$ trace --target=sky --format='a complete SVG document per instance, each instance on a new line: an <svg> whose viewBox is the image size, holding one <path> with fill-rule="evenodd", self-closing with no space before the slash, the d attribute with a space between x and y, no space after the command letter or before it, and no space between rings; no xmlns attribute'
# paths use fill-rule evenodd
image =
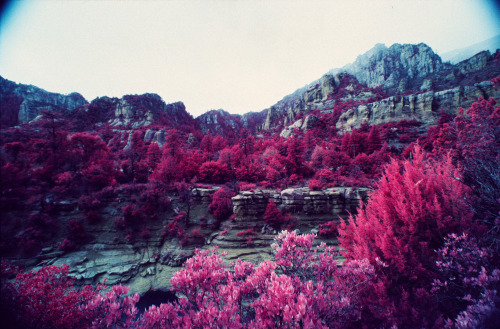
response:
<svg viewBox="0 0 500 329"><path fill-rule="evenodd" d="M440 54L485 40L500 33L500 10L495 1L477 0L450 0L376 1L370 0L310 1L249 1L213 1L79 0L16 0L5 6L0 14L0 76L16 82L35 85L48 91L66 94L77 91L89 101L99 96L120 97L127 94L158 93L167 103L182 101L190 113L195 117L211 109L223 109L231 113L243 113L263 110L299 88L319 78L329 70L349 63L378 43L426 43Z"/></svg>

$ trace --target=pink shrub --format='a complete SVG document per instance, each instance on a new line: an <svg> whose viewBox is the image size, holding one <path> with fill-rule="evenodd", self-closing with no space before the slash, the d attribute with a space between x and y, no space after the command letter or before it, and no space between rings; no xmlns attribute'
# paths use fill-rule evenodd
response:
<svg viewBox="0 0 500 329"><path fill-rule="evenodd" d="M214 217L218 220L224 220L228 218L232 213L232 201L231 199L234 195L234 193L225 189L226 188L222 187L214 193L211 204L210 204L208 209L210 213L212 213Z"/></svg>
<svg viewBox="0 0 500 329"><path fill-rule="evenodd" d="M320 225L320 229L318 233L320 236L327 237L333 237L338 235L338 232L336 224L332 221L330 221L326 223Z"/></svg>
<svg viewBox="0 0 500 329"><path fill-rule="evenodd" d="M325 188L325 184L319 180L314 179L310 179L308 183L308 188L313 191L319 191L324 189Z"/></svg>

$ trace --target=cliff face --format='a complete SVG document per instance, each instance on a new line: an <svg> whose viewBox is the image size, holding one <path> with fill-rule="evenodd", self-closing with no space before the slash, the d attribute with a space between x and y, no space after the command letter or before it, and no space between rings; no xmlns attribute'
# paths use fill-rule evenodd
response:
<svg viewBox="0 0 500 329"><path fill-rule="evenodd" d="M66 95L48 92L40 88L31 85L17 84L0 76L0 96L2 99L2 112L9 110L9 116L14 119L17 119L17 122L9 121L9 125L28 122L36 118L42 110L56 111L65 110L73 110L78 107L88 103L83 96L77 93L73 93ZM14 106L6 107L4 102L10 98L15 98L19 100L18 104L13 104ZM2 113L3 118L6 114Z"/></svg>
<svg viewBox="0 0 500 329"><path fill-rule="evenodd" d="M331 188L321 191L311 191L307 188L291 188L278 192L271 190L244 191L232 198L233 210L235 217L233 221L227 221L223 225L227 230L226 234L215 234L210 243L228 252L235 259L243 255L248 257L250 251L252 257L248 260L253 262L255 257L260 261L265 260L264 255L270 253L270 246L277 231L264 222L263 216L271 199L284 214L289 214L291 218L289 223L293 225L293 228L303 233L318 233L319 225L329 221L339 222L340 218L348 219L349 213L355 214L361 199L366 200L368 196L368 189L361 188L357 189L337 187L339 188ZM251 237L251 245L249 246L248 236L243 233L251 229L259 234ZM327 241L331 243L336 243L336 241ZM248 247L256 249L252 251Z"/></svg>
<svg viewBox="0 0 500 329"><path fill-rule="evenodd" d="M403 119L410 120L414 119L420 121L426 127L437 124L441 109L445 109L450 114L456 115L461 107L467 108L480 97L487 98L492 97L496 98L500 97L500 90L494 88L491 81L486 81L473 86L457 87L452 89L436 92L431 91L419 94L404 96L392 96L380 101L362 105L352 108L342 114L339 119L336 125L336 129L349 131L353 128L359 128L365 121L371 125L399 121Z"/></svg>
<svg viewBox="0 0 500 329"><path fill-rule="evenodd" d="M209 133L213 135L218 134L225 137L229 135L233 135L239 132L244 127L241 121L239 115L233 115L221 109L217 110L212 110L205 113L195 119L200 123L200 129L203 134L207 134Z"/></svg>
<svg viewBox="0 0 500 329"><path fill-rule="evenodd" d="M206 239L190 241L188 245L181 246L177 238L163 238L161 230L176 215L173 210L149 223L151 238L133 243L124 241L123 232L115 228L113 220L120 206L112 204L104 210L102 215L104 222L97 226L87 226L87 233L95 239L79 251L65 253L53 247L43 249L41 253L34 258L13 260L19 264L38 266L43 262L48 265L70 264L70 274L80 283L87 284L106 281L107 285L120 284L131 286L132 291L143 294L150 290L169 290L170 286L170 279L187 258L191 257L196 247L209 248L216 245L221 252L228 252L227 261L233 261L238 258L255 263L272 258L272 254L270 246L277 231L265 224L262 217L271 198L284 213L290 213L292 217L296 217L294 228L303 233L317 233L319 225L332 220L338 222L340 217L346 219L350 213L355 213L360 200L367 197L368 189L332 188L322 191L311 191L306 188L291 188L278 192L270 190L242 191L232 199L235 219L222 222L218 228L211 228L214 220L207 210L213 194L217 189L193 189L192 194L191 216L190 221L193 225L204 226ZM69 217L78 216L76 205L65 205L65 214ZM252 228L256 233L250 243L247 236L238 233ZM172 201L173 209L182 207L174 195ZM325 239L320 236L316 240L336 244L336 239Z"/></svg>
<svg viewBox="0 0 500 329"><path fill-rule="evenodd" d="M426 44L421 43L417 45L409 44L395 44L388 48L385 45L379 44L365 54L358 56L355 62L340 69L353 75L361 82L365 84L369 87L374 87L382 85L390 93L403 93L410 89L414 89L421 86L425 78L437 72L443 71L449 64L442 63L441 58Z"/></svg>
<svg viewBox="0 0 500 329"><path fill-rule="evenodd" d="M416 119L422 122L424 127L435 124L440 109L450 106L451 112L456 113L459 107L468 107L474 100L474 95L486 97L497 97L495 92L487 85L489 80L500 74L500 67L497 62L500 53L491 54L487 51L480 52L468 59L454 65L442 62L439 56L428 46L422 43L417 45L407 44L395 44L388 48L384 45L380 44L358 57L356 61L341 68L332 70L320 79L286 97L281 101L266 110L266 118L261 128L265 130L276 128L283 128L281 136L288 137L294 128L301 128L303 123L294 119L301 114L305 116L311 111L317 109L322 110L331 108L340 102L353 101L365 102L377 96L372 88L376 87L388 95L399 95L404 94L409 96L391 96L378 102L362 105L345 114L339 122L336 128L346 128L357 127L364 121L378 124L408 119ZM346 80L346 73L352 75L355 81L349 84L342 83Z"/></svg>
<svg viewBox="0 0 500 329"><path fill-rule="evenodd" d="M127 95L117 101L114 113L114 118L110 120L111 126L130 126L136 128L149 125L155 122L173 127L183 124L189 125L195 122L193 118L188 114L184 105L182 102L167 104L163 101L159 95L155 94L144 94L142 95Z"/></svg>
<svg viewBox="0 0 500 329"><path fill-rule="evenodd" d="M87 116L95 123L109 122L111 126L128 126L135 128L146 126L156 122L171 127L186 125L196 125L197 123L187 111L182 102L166 104L158 94L127 95L120 98L100 97L89 103L79 93L73 93L66 95L48 92L35 86L18 84L0 77L0 99L2 126L11 126L21 123L26 123L36 118L42 110L59 111L65 114L76 110L83 111L82 115Z"/></svg>
<svg viewBox="0 0 500 329"><path fill-rule="evenodd" d="M268 203L271 199L284 213L288 213L300 216L300 225L304 224L308 219L322 217L331 220L335 220L341 217L346 217L351 213L355 213L361 199L366 200L368 193L368 189L364 188L360 188L356 189L344 187L338 187L336 188L331 188L321 191L312 191L307 188L290 188L278 192L271 190L244 191L232 198L233 208L233 213L236 215L235 222L240 223L247 222L252 223L261 222Z"/></svg>

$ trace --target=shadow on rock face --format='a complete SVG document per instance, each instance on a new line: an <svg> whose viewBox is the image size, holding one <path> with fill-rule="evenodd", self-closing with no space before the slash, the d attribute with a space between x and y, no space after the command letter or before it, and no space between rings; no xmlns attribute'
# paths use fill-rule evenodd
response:
<svg viewBox="0 0 500 329"><path fill-rule="evenodd" d="M160 306L160 304L165 303L177 301L177 297L174 292L169 291L155 290L150 290L143 295L138 302L136 306L141 314L145 312L149 307L153 305Z"/></svg>

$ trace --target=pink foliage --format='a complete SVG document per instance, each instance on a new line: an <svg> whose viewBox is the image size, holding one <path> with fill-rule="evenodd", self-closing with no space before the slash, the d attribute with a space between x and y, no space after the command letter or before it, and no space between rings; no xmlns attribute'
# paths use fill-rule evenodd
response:
<svg viewBox="0 0 500 329"><path fill-rule="evenodd" d="M208 208L209 212L213 214L214 217L218 220L224 220L228 218L232 213L232 201L231 199L235 194L223 187L215 192L212 198L212 201Z"/></svg>
<svg viewBox="0 0 500 329"><path fill-rule="evenodd" d="M281 210L278 209L273 199L271 199L266 208L266 210L264 214L264 221L270 225L277 227L279 227L284 224L285 224L285 221L286 217L282 214Z"/></svg>
<svg viewBox="0 0 500 329"><path fill-rule="evenodd" d="M322 181L314 179L310 179L308 183L308 188L312 191L319 191L324 189L325 188L325 184Z"/></svg>
<svg viewBox="0 0 500 329"><path fill-rule="evenodd" d="M113 286L111 291L102 294L103 286L94 287L86 286L77 289L73 284L73 279L68 276L69 266L45 266L36 271L22 273L2 263L2 305L10 308L10 316L12 321L16 321L16 325L30 328L129 328L133 325L137 312L135 305L139 298L137 294L127 297L123 296L128 292L128 288L117 286ZM5 275L11 275L16 274L13 282L4 282Z"/></svg>
<svg viewBox="0 0 500 329"><path fill-rule="evenodd" d="M327 237L334 237L338 235L338 232L336 224L332 221L330 221L326 223L320 225L320 229L318 233L320 236Z"/></svg>
<svg viewBox="0 0 500 329"><path fill-rule="evenodd" d="M276 243L273 247L276 255L276 262L267 261L260 264L257 268L252 264L240 260L231 265L232 270L226 269L217 251L197 250L194 257L187 261L183 270L176 272L170 282L180 298L178 303L153 306L145 313L140 322L146 328L153 328L160 325L168 326L172 328L190 327L265 328L281 327L286 328L341 328L358 322L362 307L359 299L369 286L374 274L374 269L366 262L352 262L344 268L339 268L335 260L336 254L332 248L322 245L318 248L312 249L314 235L298 235L288 232L282 232L276 239Z"/></svg>
<svg viewBox="0 0 500 329"><path fill-rule="evenodd" d="M500 325L500 317L499 298L496 290L500 281L500 269L494 268L493 252L490 248L479 247L475 239L465 235L450 234L445 240L444 246L437 251L438 257L436 264L438 271L438 278L434 279L432 291L442 301L441 306L444 316L448 317L447 328L473 328L494 327ZM452 299L458 300L458 303L448 303Z"/></svg>
<svg viewBox="0 0 500 329"><path fill-rule="evenodd" d="M467 202L470 189L460 182L460 173L451 163L450 158L440 161L427 160L425 154L417 144L413 159L402 161L394 160L386 167L386 171L366 205L361 204L355 219L352 215L346 225L343 221L340 227L340 241L348 260L355 259L366 259L379 270L381 289L377 298L383 300L388 298L400 306L396 311L391 311L387 304L387 314L378 314L390 323L398 325L404 323L416 325L418 323L430 326L438 317L433 306L432 297L427 289L435 274L433 262L436 256L434 250L443 247L444 237L450 233L467 231L473 228L471 212Z"/></svg>

